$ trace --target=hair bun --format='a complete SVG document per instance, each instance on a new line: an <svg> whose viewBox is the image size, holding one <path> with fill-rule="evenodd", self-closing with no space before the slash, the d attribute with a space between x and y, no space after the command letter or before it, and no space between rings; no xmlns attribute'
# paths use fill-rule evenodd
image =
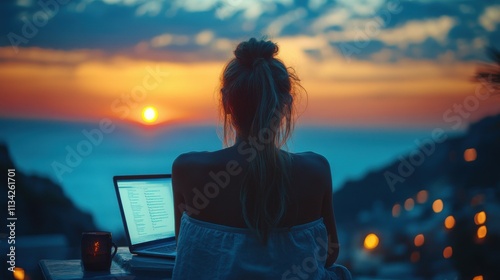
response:
<svg viewBox="0 0 500 280"><path fill-rule="evenodd" d="M278 46L271 41L265 41L263 40L257 41L254 37L249 40L241 43L235 48L234 54L237 60L242 64L249 67L252 67L258 63L263 60L270 61L278 52Z"/></svg>

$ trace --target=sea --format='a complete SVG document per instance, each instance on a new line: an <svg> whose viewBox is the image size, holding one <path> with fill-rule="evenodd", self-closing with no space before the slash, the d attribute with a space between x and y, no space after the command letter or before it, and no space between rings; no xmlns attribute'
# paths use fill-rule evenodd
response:
<svg viewBox="0 0 500 280"><path fill-rule="evenodd" d="M220 129L214 125L174 125L159 127L128 123L67 121L11 119L0 119L0 141L7 145L11 156L18 170L28 174L46 177L62 186L64 193L81 209L91 214L99 230L110 231L118 235L123 235L123 228L112 180L113 175L170 173L173 160L180 154L191 151L213 151L222 148ZM288 145L288 150L292 152L312 151L323 155L329 160L332 170L334 191L338 190L346 181L359 179L372 170L376 170L396 160L400 156L418 148L416 140L431 136L432 129L400 128L354 128L308 125L298 125Z"/></svg>

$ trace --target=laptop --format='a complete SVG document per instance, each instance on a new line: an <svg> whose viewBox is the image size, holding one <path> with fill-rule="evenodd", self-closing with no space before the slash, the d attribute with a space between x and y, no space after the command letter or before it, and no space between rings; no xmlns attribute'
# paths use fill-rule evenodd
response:
<svg viewBox="0 0 500 280"><path fill-rule="evenodd" d="M129 243L129 248L131 253L139 255L171 258L175 258L176 254L175 227L174 204L171 174L163 174L161 175L137 175L115 176L113 178L115 188L126 235Z"/></svg>

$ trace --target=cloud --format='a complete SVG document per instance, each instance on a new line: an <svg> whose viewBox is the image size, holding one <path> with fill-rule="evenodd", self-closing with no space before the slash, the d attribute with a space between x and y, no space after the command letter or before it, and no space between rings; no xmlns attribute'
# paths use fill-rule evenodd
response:
<svg viewBox="0 0 500 280"><path fill-rule="evenodd" d="M237 42L232 41L228 39L220 38L214 41L212 45L213 49L220 51L224 51L230 53L232 49L236 46Z"/></svg>
<svg viewBox="0 0 500 280"><path fill-rule="evenodd" d="M301 19L306 17L307 15L307 10L303 8L297 8L279 17L271 22L268 26L267 31L266 33L270 36L278 36L286 26Z"/></svg>
<svg viewBox="0 0 500 280"><path fill-rule="evenodd" d="M308 8L312 10L317 10L322 7L326 4L327 0L309 0L308 4Z"/></svg>
<svg viewBox="0 0 500 280"><path fill-rule="evenodd" d="M150 43L151 47L156 48L162 48L171 45L185 45L189 43L190 39L188 36L184 35L178 35L166 33L153 37L150 41Z"/></svg>
<svg viewBox="0 0 500 280"><path fill-rule="evenodd" d="M210 10L216 5L218 1L214 0L184 0L182 1L175 1L175 5L181 7L185 10L189 12L198 12Z"/></svg>
<svg viewBox="0 0 500 280"><path fill-rule="evenodd" d="M458 57L469 57L477 53L481 53L484 52L485 48L488 44L488 39L483 37L477 37L472 40L458 39L455 44L456 46L456 52Z"/></svg>
<svg viewBox="0 0 500 280"><path fill-rule="evenodd" d="M339 0L338 2L349 9L353 14L363 16L367 16L375 14L382 6L385 2L385 0L359 0L355 1L349 0Z"/></svg>
<svg viewBox="0 0 500 280"><path fill-rule="evenodd" d="M162 4L161 2L157 0L158 1L152 1L145 3L138 7L135 14L137 15L135 16L144 16L142 15L156 16L161 12L162 8Z"/></svg>
<svg viewBox="0 0 500 280"><path fill-rule="evenodd" d="M410 21L400 27L391 29L383 30L381 32L377 37L377 39L389 45L395 45L401 47L405 47L410 44L415 43L423 43L427 38L432 38L442 44L446 43L449 31L453 28L456 23L456 20L448 16L441 16L440 18L417 21Z"/></svg>
<svg viewBox="0 0 500 280"><path fill-rule="evenodd" d="M375 55L376 61L351 59L349 63L329 42L324 36L314 35L316 36L292 36L275 38L280 47L279 57L284 61L286 65L292 67L296 70L311 98L350 98L373 97L381 95L392 97L413 95L418 96L429 96L437 94L444 94L463 93L473 87L469 79L475 68L475 64L471 62L458 62L450 59L453 53L449 53L441 57L445 64L440 61L404 59L398 56L396 60L392 60L394 53L386 49ZM306 50L315 50L321 53L322 59L318 60L308 55Z"/></svg>
<svg viewBox="0 0 500 280"><path fill-rule="evenodd" d="M479 21L480 23L486 30L491 32L495 30L498 23L500 23L500 5L494 5L496 6L491 6L486 8L483 14L480 16Z"/></svg>
<svg viewBox="0 0 500 280"><path fill-rule="evenodd" d="M141 60L182 63L189 64L201 62L219 62L226 61L232 54L232 52L240 40L238 40L222 37L217 37L215 33L210 29L206 29L192 35L181 35L169 33L164 33L142 41L131 47L123 49L119 52L109 53L109 55L120 54L136 59Z"/></svg>
<svg viewBox="0 0 500 280"><path fill-rule="evenodd" d="M0 47L0 62L9 63L25 63L27 62L37 64L41 64L64 65L69 66L76 65L83 62L93 60L101 60L105 59L105 55L102 51L94 50L76 50L69 52L58 50L45 49L36 47L32 48L24 48L15 55L12 55L12 51L10 47Z"/></svg>
<svg viewBox="0 0 500 280"><path fill-rule="evenodd" d="M378 63L382 62L386 62L395 61L398 57L397 58L397 54L394 50L390 50L386 48L372 54L370 57L371 60Z"/></svg>
<svg viewBox="0 0 500 280"><path fill-rule="evenodd" d="M161 35L155 36L155 37L151 39L150 43L152 47L157 48L163 47L167 46L171 44L173 40L173 35L169 34L163 34Z"/></svg>
<svg viewBox="0 0 500 280"><path fill-rule="evenodd" d="M340 58L340 56L330 44L326 37L319 35L310 36L302 35L297 36L289 36L279 37L274 40L280 46L280 57L284 57L292 64L309 70L321 75L321 72L318 72L313 68L318 66L317 63L311 63L312 57L307 52L314 52L319 54L319 63L327 66L331 58ZM318 59L312 59L316 61Z"/></svg>
<svg viewBox="0 0 500 280"><path fill-rule="evenodd" d="M134 47L132 52L136 54L137 58L153 59L167 61L172 61L185 62L189 63L199 61L214 61L226 59L228 54L230 54L238 42L227 38L216 37L212 30L206 29L196 34L190 35L181 35L166 33L155 36L149 40L140 42Z"/></svg>
<svg viewBox="0 0 500 280"><path fill-rule="evenodd" d="M336 26L343 26L346 22L351 16L351 13L345 8L333 8L326 12L312 23L311 28L315 33L319 33L323 31L329 27Z"/></svg>
<svg viewBox="0 0 500 280"><path fill-rule="evenodd" d="M204 30L196 35L195 40L198 45L206 45L210 43L214 38L214 34L212 31L208 30Z"/></svg>

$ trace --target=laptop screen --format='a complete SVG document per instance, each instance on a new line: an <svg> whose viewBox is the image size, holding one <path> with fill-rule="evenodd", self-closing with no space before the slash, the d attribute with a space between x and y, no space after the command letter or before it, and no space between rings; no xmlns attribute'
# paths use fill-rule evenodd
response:
<svg viewBox="0 0 500 280"><path fill-rule="evenodd" d="M139 179L121 179L116 181L117 185L128 232L130 237L131 245L162 239L175 236L175 220L174 213L173 192L171 182L171 178L143 178Z"/></svg>

